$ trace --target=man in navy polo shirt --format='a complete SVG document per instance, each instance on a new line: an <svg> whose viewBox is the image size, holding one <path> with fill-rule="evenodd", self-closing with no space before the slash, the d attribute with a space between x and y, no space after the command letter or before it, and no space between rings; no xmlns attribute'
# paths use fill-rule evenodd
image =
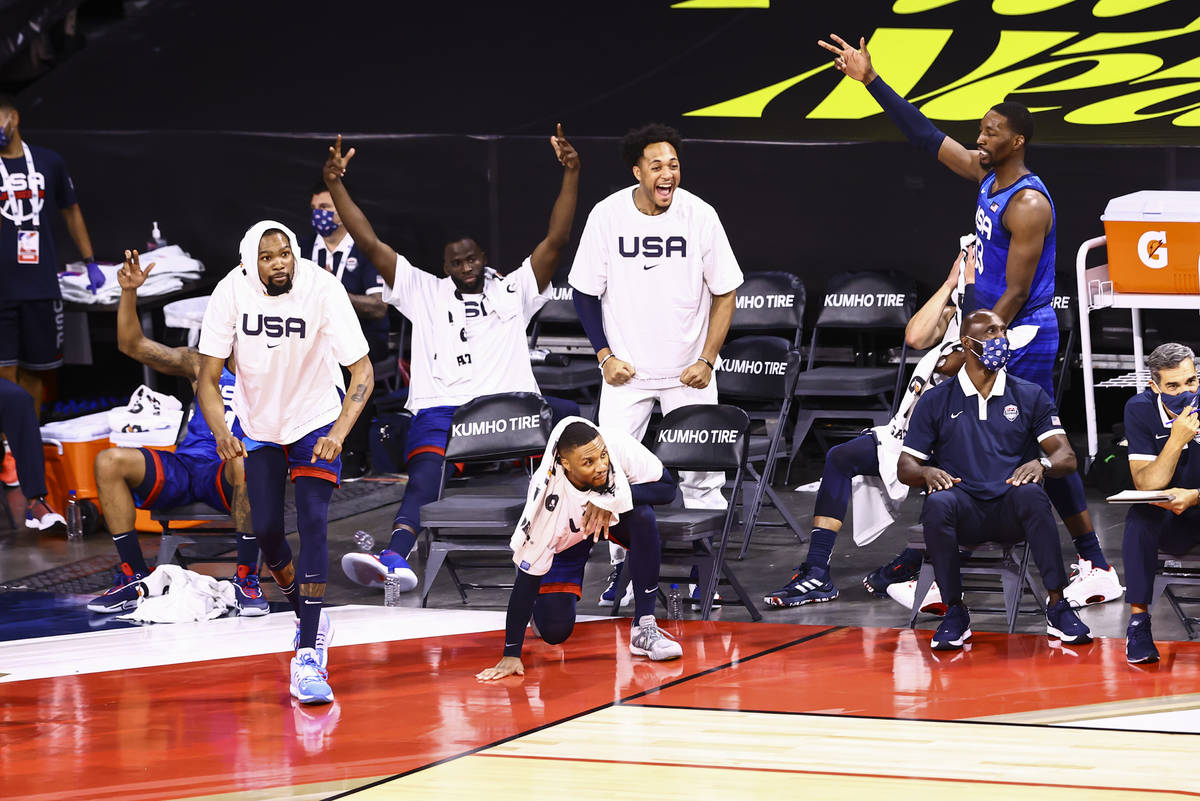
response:
<svg viewBox="0 0 1200 801"><path fill-rule="evenodd" d="M1123 545L1127 587L1126 597L1132 611L1127 633L1127 660L1133 664L1157 662L1159 655L1152 638L1149 609L1154 576L1159 551L1184 555L1200 542L1200 457L1196 457L1200 430L1197 408L1198 381L1194 353L1188 346L1168 342L1155 349L1146 360L1152 379L1150 387L1129 400L1124 409L1124 421L1129 450L1129 464L1134 486L1137 490L1161 490L1172 498L1169 502L1131 505L1126 517Z"/></svg>
<svg viewBox="0 0 1200 801"><path fill-rule="evenodd" d="M968 612L962 601L959 549L988 541L1015 541L1023 534L1048 594L1047 633L1070 645L1091 642L1090 633L1062 594L1068 582L1051 502L1040 484L1044 477L1060 477L1076 470L1076 460L1049 395L1036 384L1005 373L1009 352L1005 321L992 310L978 310L964 318L961 341L967 358L957 377L925 392L914 410L897 469L899 481L928 492L922 516L927 551L948 612L931 640L934 650L958 650L971 636ZM1039 458L1039 447L1047 455Z"/></svg>

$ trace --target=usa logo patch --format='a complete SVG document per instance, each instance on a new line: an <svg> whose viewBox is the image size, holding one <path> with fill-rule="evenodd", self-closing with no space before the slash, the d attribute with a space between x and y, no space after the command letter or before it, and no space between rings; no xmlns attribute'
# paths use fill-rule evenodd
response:
<svg viewBox="0 0 1200 801"><path fill-rule="evenodd" d="M1019 410L1015 404L1008 404L1004 410L1004 415L1007 420L1011 422L1016 420L1019 414Z"/></svg>

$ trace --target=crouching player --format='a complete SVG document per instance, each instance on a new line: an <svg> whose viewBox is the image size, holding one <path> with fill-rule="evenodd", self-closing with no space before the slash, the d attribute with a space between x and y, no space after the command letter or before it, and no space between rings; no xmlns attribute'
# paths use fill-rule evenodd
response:
<svg viewBox="0 0 1200 801"><path fill-rule="evenodd" d="M609 537L626 549L635 595L635 612L630 635L630 652L659 662L681 657L682 647L658 627L653 613L657 597L661 547L653 506L670 503L676 495L676 483L656 456L624 431L593 425L579 417L568 417L554 427L542 464L544 469L532 480L524 512L511 541L518 570L508 606L503 656L497 665L476 675L486 681L525 672L520 658L526 627L532 618L535 632L547 643L560 644L572 634L585 567L594 542Z"/></svg>

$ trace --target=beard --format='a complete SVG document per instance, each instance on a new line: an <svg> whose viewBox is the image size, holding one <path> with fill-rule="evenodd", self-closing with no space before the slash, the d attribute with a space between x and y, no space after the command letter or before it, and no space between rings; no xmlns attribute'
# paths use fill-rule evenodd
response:
<svg viewBox="0 0 1200 801"><path fill-rule="evenodd" d="M290 292L293 286L293 278L289 277L285 283L281 285L271 281L266 283L266 291L269 296L278 296Z"/></svg>

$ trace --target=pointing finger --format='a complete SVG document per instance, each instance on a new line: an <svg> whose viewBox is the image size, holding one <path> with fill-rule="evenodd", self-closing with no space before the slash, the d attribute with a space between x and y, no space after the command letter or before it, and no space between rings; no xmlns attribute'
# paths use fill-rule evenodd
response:
<svg viewBox="0 0 1200 801"><path fill-rule="evenodd" d="M341 150L342 138L341 134L338 134L335 141L334 152L336 156L341 157Z"/></svg>
<svg viewBox="0 0 1200 801"><path fill-rule="evenodd" d="M837 34L831 33L830 35L833 40L845 50L852 49L848 43Z"/></svg>
<svg viewBox="0 0 1200 801"><path fill-rule="evenodd" d="M344 170L345 167L354 156L356 152L356 148L351 147L345 155L343 159L342 165Z"/></svg>
<svg viewBox="0 0 1200 801"><path fill-rule="evenodd" d="M556 130L556 136L560 139L564 138L563 128L561 123L557 123Z"/></svg>

